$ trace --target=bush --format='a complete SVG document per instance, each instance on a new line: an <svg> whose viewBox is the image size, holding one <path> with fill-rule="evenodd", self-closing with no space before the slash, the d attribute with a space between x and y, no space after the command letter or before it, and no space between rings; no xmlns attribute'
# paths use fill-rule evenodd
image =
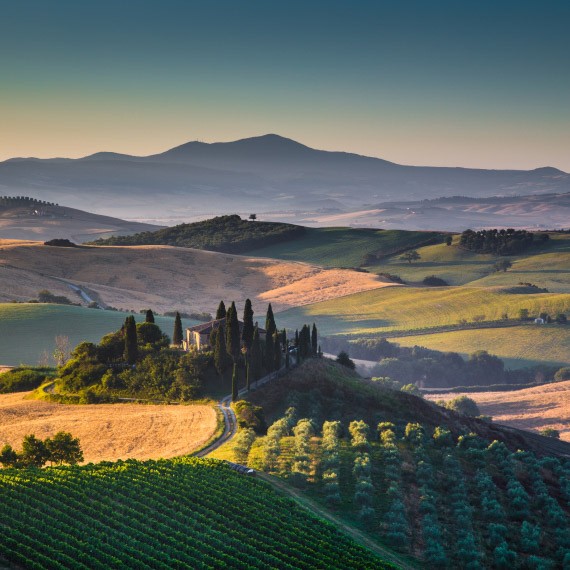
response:
<svg viewBox="0 0 570 570"><path fill-rule="evenodd" d="M560 439L560 433L558 430L551 428L546 428L542 430L541 429L540 434L546 437Z"/></svg>
<svg viewBox="0 0 570 570"><path fill-rule="evenodd" d="M341 351L338 355L336 359L336 362L344 366L353 370L355 369L355 365L354 361L351 360L349 356L345 351Z"/></svg>
<svg viewBox="0 0 570 570"><path fill-rule="evenodd" d="M256 434L261 435L265 434L267 430L267 426L264 414L263 407L254 405L250 402L244 400L240 400L232 404L232 406L236 414L238 425L241 429L247 429L251 428Z"/></svg>
<svg viewBox="0 0 570 570"><path fill-rule="evenodd" d="M436 275L430 275L432 276L428 276L423 279L422 283L427 286L446 286L450 285L443 279L435 276Z"/></svg>
<svg viewBox="0 0 570 570"><path fill-rule="evenodd" d="M558 382L561 381L570 380L570 367L564 367L562 368L561 368L556 372L554 376L554 380Z"/></svg>
<svg viewBox="0 0 570 570"><path fill-rule="evenodd" d="M458 413L471 417L476 417L480 415L479 409L475 401L470 398L466 396L460 396L451 400L450 400L445 403L445 407Z"/></svg>
<svg viewBox="0 0 570 570"><path fill-rule="evenodd" d="M33 390L37 388L48 378L54 377L56 371L52 368L44 367L37 368L29 367L19 367L0 374L0 393L8 393Z"/></svg>

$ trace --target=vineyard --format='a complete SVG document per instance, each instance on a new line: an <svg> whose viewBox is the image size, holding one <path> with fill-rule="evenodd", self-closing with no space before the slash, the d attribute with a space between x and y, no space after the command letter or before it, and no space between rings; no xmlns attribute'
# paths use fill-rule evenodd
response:
<svg viewBox="0 0 570 570"><path fill-rule="evenodd" d="M264 437L249 441L249 447L239 449L240 459L250 466L285 478L332 511L352 524L360 527L381 543L420 560L427 568L528 568L541 569L570 568L570 460L547 457L539 459L529 452L509 450L504 443L487 441L471 433L456 438L444 427L429 428L417 423L401 425L382 420L375 426L358 419L350 422L326 421L318 426L316 421L297 415L295 408L289 408L284 416L274 422Z"/></svg>
<svg viewBox="0 0 570 570"><path fill-rule="evenodd" d="M237 474L222 462L187 457L179 459L141 462L133 460L37 470L0 470L0 501L2 505L2 531L0 535L0 559L31 569L103 569L119 567L157 569L188 568L199 569L216 568L361 568L380 569L391 567L337 531L333 526L311 516L292 501L277 494L264 482Z"/></svg>

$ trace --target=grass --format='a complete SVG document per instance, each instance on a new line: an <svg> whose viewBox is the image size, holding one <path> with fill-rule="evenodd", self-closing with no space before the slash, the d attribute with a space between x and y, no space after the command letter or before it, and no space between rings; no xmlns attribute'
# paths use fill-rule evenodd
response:
<svg viewBox="0 0 570 570"><path fill-rule="evenodd" d="M399 256L394 256L368 268L375 273L386 272L400 275L406 282L421 282L427 275L436 275L451 285L504 286L512 286L522 282L530 282L553 292L570 292L570 274L568 270L570 263L570 234L552 234L551 240L545 244L531 248L521 255L508 258L513 262L513 267L507 272L495 272L493 266L500 257L488 254L478 254L456 247L460 236L455 236L452 247L440 244L423 247L418 249L422 259L412 264L399 260Z"/></svg>
<svg viewBox="0 0 570 570"><path fill-rule="evenodd" d="M430 239L443 235L435 232L359 229L340 227L308 228L303 236L291 241L262 248L249 250L245 253L252 256L301 261L318 264L327 267L357 267L361 265L366 254L371 253L382 257L407 248L418 247Z"/></svg>
<svg viewBox="0 0 570 570"><path fill-rule="evenodd" d="M55 337L61 335L68 336L71 349L82 341L98 342L102 336L121 327L127 315L121 312L97 310L80 307L48 304L0 304L0 363L0 364L16 366L22 363L32 365L38 364L44 352L51 356L55 347ZM172 336L174 318L155 316L156 322L168 336ZM144 315L134 315L138 323L144 321ZM184 320L182 326L189 326L196 321Z"/></svg>
<svg viewBox="0 0 570 570"><path fill-rule="evenodd" d="M395 337L390 340L404 346L412 346L417 345L444 352L450 351L459 353L466 356L478 350L485 350L500 357L505 363L506 368L514 369L532 366L539 364L546 364L554 366L570 365L570 326L556 325L552 324L545 326L523 326L506 328L467 330L412 336Z"/></svg>
<svg viewBox="0 0 570 570"><path fill-rule="evenodd" d="M492 321L500 319L506 312L511 319L517 317L520 309L527 308L530 316L535 316L544 311L552 315L570 311L570 295L549 293L525 295L509 294L500 290L475 287L452 287L430 288L408 287L389 287L283 311L276 316L279 327L298 328L301 323L316 323L320 333L324 335L374 336L399 331L430 329L458 324L462 318L472 323L474 317L484 316L484 320Z"/></svg>

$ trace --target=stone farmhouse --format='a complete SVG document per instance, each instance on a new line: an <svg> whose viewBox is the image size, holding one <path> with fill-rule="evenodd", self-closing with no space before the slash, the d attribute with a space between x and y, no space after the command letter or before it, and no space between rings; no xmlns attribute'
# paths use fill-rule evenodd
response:
<svg viewBox="0 0 570 570"><path fill-rule="evenodd" d="M221 326L225 328L226 318L224 318L197 325L186 329L185 333L185 337L183 341L183 349L187 351L192 349L200 351L208 350L211 348L210 341L210 334ZM266 334L266 330L258 327L259 335L261 341L265 341ZM243 331L243 321L238 321L239 325L240 339Z"/></svg>

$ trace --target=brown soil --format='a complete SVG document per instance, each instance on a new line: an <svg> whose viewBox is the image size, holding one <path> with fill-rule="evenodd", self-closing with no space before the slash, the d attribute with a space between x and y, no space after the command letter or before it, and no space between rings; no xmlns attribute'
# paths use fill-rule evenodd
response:
<svg viewBox="0 0 570 570"><path fill-rule="evenodd" d="M213 435L217 426L217 416L213 407L206 405L152 405L130 404L66 405L24 399L30 393L0 394L0 447L8 443L18 450L25 435L32 434L43 439L61 431L69 432L80 440L86 462L113 461L120 459L136 458L140 460L166 458L190 453L204 445Z"/></svg>
<svg viewBox="0 0 570 570"><path fill-rule="evenodd" d="M304 263L251 258L191 249L162 246L61 248L44 246L39 243L0 239L0 302L14 299L22 301L37 297L38 290L48 289L55 294L64 295L76 302L80 299L61 278L86 290L91 297L104 304L135 311L149 307L156 311L183 310L187 312L214 312L220 300L233 301L240 307L248 296L259 310L270 301L276 311L291 307L333 298L389 285L374 275L343 269L325 269Z"/></svg>
<svg viewBox="0 0 570 570"><path fill-rule="evenodd" d="M518 428L537 432L546 428L552 428L560 431L561 439L570 442L570 381L564 381L516 391L500 392L465 393L466 396L476 401L482 414L491 416L495 422ZM449 400L462 394L455 393L426 396L429 400Z"/></svg>

